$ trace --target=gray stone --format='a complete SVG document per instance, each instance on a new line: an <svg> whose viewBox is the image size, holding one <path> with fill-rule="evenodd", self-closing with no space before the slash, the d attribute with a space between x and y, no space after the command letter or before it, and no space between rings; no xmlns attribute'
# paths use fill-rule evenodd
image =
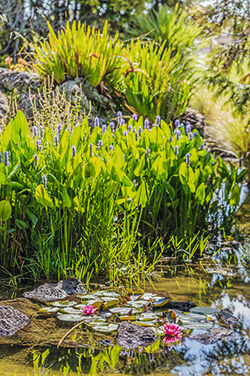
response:
<svg viewBox="0 0 250 376"><path fill-rule="evenodd" d="M0 306L0 335L1 337L5 337L14 335L17 331L23 328L29 323L29 319L26 315L19 311L11 307L12 306L2 305L4 306Z"/></svg>
<svg viewBox="0 0 250 376"><path fill-rule="evenodd" d="M193 340L195 340L203 344L208 345L214 344L214 343L223 339L228 336L230 336L233 332L230 330L226 328L224 328L220 327L222 328L214 328L210 329L205 333L203 333L195 335L191 335L189 338Z"/></svg>
<svg viewBox="0 0 250 376"><path fill-rule="evenodd" d="M231 327L236 326L240 326L242 325L239 319L233 315L229 308L225 308L218 312L216 316L220 320L226 325L230 326Z"/></svg>
<svg viewBox="0 0 250 376"><path fill-rule="evenodd" d="M26 292L22 295L27 298L30 298L42 301L54 301L64 299L70 295L77 294L83 295L87 293L86 289L84 287L80 281L76 279L71 279L69 280L64 280L60 281L56 284L46 283L29 292Z"/></svg>
<svg viewBox="0 0 250 376"><path fill-rule="evenodd" d="M13 92L15 89L20 92L25 92L29 90L29 88L32 92L32 90L37 91L37 90L41 85L38 75L29 73L25 71L24 72L20 71L12 71L8 69L2 68L0 68L0 86L4 91L9 92Z"/></svg>
<svg viewBox="0 0 250 376"><path fill-rule="evenodd" d="M128 321L129 322L125 322L121 323L118 327L117 334L117 341L119 345L125 348L130 349L140 347L145 347L149 346L155 342L158 338L155 334L153 330L149 328L142 327L136 324L132 324L132 323Z"/></svg>
<svg viewBox="0 0 250 376"><path fill-rule="evenodd" d="M2 93L0 91L0 120L4 118L4 116L8 113L9 109L8 100L6 96Z"/></svg>

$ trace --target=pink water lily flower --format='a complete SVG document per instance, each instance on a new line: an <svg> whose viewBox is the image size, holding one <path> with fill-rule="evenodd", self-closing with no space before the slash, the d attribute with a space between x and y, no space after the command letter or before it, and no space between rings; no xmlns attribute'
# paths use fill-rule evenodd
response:
<svg viewBox="0 0 250 376"><path fill-rule="evenodd" d="M87 305L83 307L83 314L86 315L92 315L96 310L93 306L89 305Z"/></svg>
<svg viewBox="0 0 250 376"><path fill-rule="evenodd" d="M180 340L182 338L180 334L176 334L178 335L172 336L166 335L163 340L163 343L168 344L172 344L170 343L176 342Z"/></svg>
<svg viewBox="0 0 250 376"><path fill-rule="evenodd" d="M179 336L181 332L181 328L177 324L173 323L167 323L165 324L164 325L164 330L167 336L173 337L178 336Z"/></svg>

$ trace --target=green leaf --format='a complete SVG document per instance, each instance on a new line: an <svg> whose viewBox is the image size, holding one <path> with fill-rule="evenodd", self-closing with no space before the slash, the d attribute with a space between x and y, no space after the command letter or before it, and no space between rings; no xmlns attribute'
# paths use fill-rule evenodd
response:
<svg viewBox="0 0 250 376"><path fill-rule="evenodd" d="M205 184L203 183L201 183L197 189L196 191L195 198L201 205L203 205L205 198Z"/></svg>
<svg viewBox="0 0 250 376"><path fill-rule="evenodd" d="M29 227L24 221L17 219L16 218L15 223L19 229L23 230L24 231L28 229Z"/></svg>
<svg viewBox="0 0 250 376"><path fill-rule="evenodd" d="M50 197L42 184L41 184L37 186L35 192L35 196L37 200L42 206L46 207L50 207L50 208L54 207L53 201L52 201L51 197Z"/></svg>
<svg viewBox="0 0 250 376"><path fill-rule="evenodd" d="M0 202L0 218L2 221L6 221L10 218L12 210L9 201L5 200L4 200Z"/></svg>
<svg viewBox="0 0 250 376"><path fill-rule="evenodd" d="M237 206L239 204L240 196L240 189L238 185L235 185L232 190L230 198L230 205L233 206Z"/></svg>

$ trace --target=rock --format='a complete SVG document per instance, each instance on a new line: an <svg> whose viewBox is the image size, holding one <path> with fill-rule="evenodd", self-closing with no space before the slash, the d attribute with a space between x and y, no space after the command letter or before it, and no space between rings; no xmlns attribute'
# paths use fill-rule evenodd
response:
<svg viewBox="0 0 250 376"><path fill-rule="evenodd" d="M8 69L2 68L0 68L0 86L3 90L7 92L11 92L15 90L15 89L20 92L25 92L31 90L37 91L37 90L41 85L38 75L29 73L26 71L12 71Z"/></svg>
<svg viewBox="0 0 250 376"><path fill-rule="evenodd" d="M82 295L87 294L87 292L83 285L81 281L76 279L70 279L68 280L63 280L58 282L57 287L63 290L69 295L75 294Z"/></svg>
<svg viewBox="0 0 250 376"><path fill-rule="evenodd" d="M72 104L77 103L81 105L86 111L90 111L90 104L88 99L84 92L82 91L80 85L79 87L75 81L66 81L66 82L59 86L59 89L60 93L65 93L65 94L67 98Z"/></svg>
<svg viewBox="0 0 250 376"><path fill-rule="evenodd" d="M4 118L4 116L8 113L9 109L8 100L6 96L2 93L0 91L0 120Z"/></svg>
<svg viewBox="0 0 250 376"><path fill-rule="evenodd" d="M153 330L149 328L142 327L136 324L132 324L131 322L123 322L118 326L117 335L117 341L119 345L123 347L128 349L140 347L145 347L149 346L155 342L158 338L155 334Z"/></svg>
<svg viewBox="0 0 250 376"><path fill-rule="evenodd" d="M46 283L29 292L24 292L23 297L35 299L42 301L54 301L64 299L69 295L76 294L80 294L82 295L87 293L87 292L80 281L76 279L69 280L64 280L60 281L56 284Z"/></svg>
<svg viewBox="0 0 250 376"><path fill-rule="evenodd" d="M29 322L29 318L24 314L16 309L12 308L11 306L3 305L1 306L0 307L0 336L5 337L14 335L17 331L25 327Z"/></svg>
<svg viewBox="0 0 250 376"><path fill-rule="evenodd" d="M203 344L208 345L214 344L216 342L223 339L228 336L230 336L233 332L230 330L226 328L211 328L213 329L209 329L206 333L203 333L195 335L191 335L189 338L193 340L195 340Z"/></svg>
<svg viewBox="0 0 250 376"><path fill-rule="evenodd" d="M239 319L233 315L229 308L225 308L218 312L216 316L217 316L218 320L219 319L225 324L231 327L232 326L240 326L242 325Z"/></svg>
<svg viewBox="0 0 250 376"><path fill-rule="evenodd" d="M190 301L172 301L170 300L164 307L164 308L173 309L177 309L183 312L189 312L191 308L193 308L197 306L196 304Z"/></svg>
<svg viewBox="0 0 250 376"><path fill-rule="evenodd" d="M188 107L187 107L185 111L179 118L180 122L183 122L185 125L188 120L190 122L192 129L192 130L197 129L199 132L201 137L204 137L204 131L205 121L205 117L200 113L196 110L192 108Z"/></svg>

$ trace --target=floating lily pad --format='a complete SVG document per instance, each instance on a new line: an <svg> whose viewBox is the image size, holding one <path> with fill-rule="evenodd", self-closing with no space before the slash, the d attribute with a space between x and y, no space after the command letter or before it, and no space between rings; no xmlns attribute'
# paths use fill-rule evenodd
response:
<svg viewBox="0 0 250 376"><path fill-rule="evenodd" d="M149 312L145 313L142 313L139 318L140 321L150 321L155 320L159 317L156 314Z"/></svg>
<svg viewBox="0 0 250 376"><path fill-rule="evenodd" d="M51 313L58 312L59 308L60 307L42 307L40 310L40 311L45 312Z"/></svg>
<svg viewBox="0 0 250 376"><path fill-rule="evenodd" d="M111 298L109 299L111 300L107 300L105 296L105 304L108 308L111 307L112 307L118 304L119 302L119 300Z"/></svg>
<svg viewBox="0 0 250 376"><path fill-rule="evenodd" d="M142 326L140 327L155 327L155 322L145 321L147 322L141 321L136 321L132 323Z"/></svg>
<svg viewBox="0 0 250 376"><path fill-rule="evenodd" d="M110 309L111 313L115 314L126 315L127 315L127 314L131 308L129 307L115 307ZM132 308L132 314L136 314L138 311L138 309Z"/></svg>
<svg viewBox="0 0 250 376"><path fill-rule="evenodd" d="M58 313L57 318L61 321L71 322L75 322L82 321L83 320L83 316L82 315L70 314L66 314Z"/></svg>
<svg viewBox="0 0 250 376"><path fill-rule="evenodd" d="M61 308L66 307L70 307L76 304L77 304L77 302L71 301L56 301L51 303L50 303L53 307L57 307Z"/></svg>
<svg viewBox="0 0 250 376"><path fill-rule="evenodd" d="M96 295L92 294L87 294L89 295L80 295L77 297L83 298L85 300L96 300L97 296L96 298Z"/></svg>
<svg viewBox="0 0 250 376"><path fill-rule="evenodd" d="M204 321L206 322L189 322L187 321L182 323L182 327L184 327L186 329L191 329L204 330L209 329L213 327L213 324L210 322Z"/></svg>
<svg viewBox="0 0 250 376"><path fill-rule="evenodd" d="M59 309L59 312L63 314L74 314L79 315L80 313L79 309L78 309L71 307L65 307L67 308L63 308Z"/></svg>
<svg viewBox="0 0 250 376"><path fill-rule="evenodd" d="M94 330L102 333L111 333L117 330L118 326L117 324L108 324L110 325L105 326L107 325L97 325L92 327Z"/></svg>
<svg viewBox="0 0 250 376"><path fill-rule="evenodd" d="M220 311L217 310L219 309L208 307L197 307L193 308L189 311L191 312L199 314L212 315Z"/></svg>
<svg viewBox="0 0 250 376"><path fill-rule="evenodd" d="M198 322L205 321L207 320L207 316L203 314L201 314L190 312L191 313L183 314L179 314L178 317L182 322L186 321L193 322Z"/></svg>
<svg viewBox="0 0 250 376"><path fill-rule="evenodd" d="M172 299L168 298L163 298L158 300L157 300L151 303L152 308L155 309L164 308L164 306Z"/></svg>

